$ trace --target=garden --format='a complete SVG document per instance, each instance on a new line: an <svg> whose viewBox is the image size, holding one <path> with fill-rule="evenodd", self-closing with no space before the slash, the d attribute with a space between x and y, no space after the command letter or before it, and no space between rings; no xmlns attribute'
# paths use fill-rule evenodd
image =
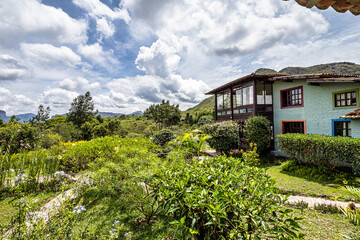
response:
<svg viewBox="0 0 360 240"><path fill-rule="evenodd" d="M279 136L282 148L290 158L277 158L268 154L268 146L270 138L268 123L263 117L252 117L242 130L235 122L209 123L200 122L188 124L168 102L164 102L158 106L154 106L143 116L136 116L104 119L94 116L77 125L65 116L32 123L20 123L15 120L0 125L1 154L0 159L0 234L2 239L162 239L166 240L185 239L360 239L360 215L356 205L360 201L358 155L359 142L353 139L312 136L293 134ZM342 207L331 204L310 204L305 201L290 200L295 197L310 197L316 199L341 201L349 205ZM153 114L158 107L166 107L174 113L166 120ZM240 129L247 137L248 149L238 150ZM219 156L211 157L205 153L214 148ZM308 146L320 146L317 150Z"/></svg>

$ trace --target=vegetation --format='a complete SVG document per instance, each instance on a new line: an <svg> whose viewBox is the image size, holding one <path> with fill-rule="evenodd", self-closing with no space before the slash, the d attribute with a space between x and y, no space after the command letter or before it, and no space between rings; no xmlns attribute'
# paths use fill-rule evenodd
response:
<svg viewBox="0 0 360 240"><path fill-rule="evenodd" d="M255 143L260 153L262 153L267 150L268 150L270 143L270 136L271 132L270 125L270 121L266 118L262 116L252 116L245 122L244 131L248 144L253 143Z"/></svg>
<svg viewBox="0 0 360 240"><path fill-rule="evenodd" d="M300 228L297 222L299 218L290 217L291 210L282 211L278 208L286 201L277 195L274 184L264 172L255 167L250 166L238 159L223 157L189 161L183 166L166 171L157 178L153 184L155 192L167 211L175 220L174 224L180 227L180 231L184 230L187 235L195 239L227 239L231 238L240 239L274 238L282 239L289 235L294 238L299 237L296 233Z"/></svg>
<svg viewBox="0 0 360 240"><path fill-rule="evenodd" d="M208 141L210 146L221 152L228 153L233 149L237 149L239 144L239 125L235 122L227 121L229 122L221 122L208 125L206 125L202 128L204 132L210 136L211 137Z"/></svg>
<svg viewBox="0 0 360 240"><path fill-rule="evenodd" d="M90 92L86 92L84 95L80 95L74 99L72 103L71 102L71 107L67 116L67 120L74 123L75 125L79 127L86 122L91 120L91 118L95 116L94 107L94 105Z"/></svg>
<svg viewBox="0 0 360 240"><path fill-rule="evenodd" d="M181 115L178 105L170 105L169 101L162 100L161 104L154 104L149 106L144 112L144 117L154 120L157 123L162 125L160 126L167 127L172 125L176 125L180 121Z"/></svg>
<svg viewBox="0 0 360 240"><path fill-rule="evenodd" d="M335 74L341 74L360 75L360 65L354 63L346 62L339 62L337 63L333 63L323 64L307 67L288 67L283 69L278 72L274 70L270 69L266 69L262 68L258 69L255 73L260 74L272 74L276 73L281 74L316 74L320 73Z"/></svg>
<svg viewBox="0 0 360 240"><path fill-rule="evenodd" d="M331 170L333 170L341 164L349 164L352 168L355 174L360 175L360 139L344 137L333 137L311 134L284 134L277 136L282 150L289 156L300 163L308 165L323 166Z"/></svg>

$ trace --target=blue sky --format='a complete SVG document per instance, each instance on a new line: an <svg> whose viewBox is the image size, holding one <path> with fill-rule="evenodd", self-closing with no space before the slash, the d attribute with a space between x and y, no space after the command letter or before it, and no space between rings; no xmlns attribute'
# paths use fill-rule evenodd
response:
<svg viewBox="0 0 360 240"><path fill-rule="evenodd" d="M320 11L315 8L310 10L300 6L293 1L267 0L121 0L2 0L0 4L0 109L6 111L8 115L31 112L36 112L39 104L49 105L54 115L68 112L72 99L90 90L94 100L96 108L101 111L128 113L146 109L149 105L166 99L184 109L192 106L205 98L205 92L226 82L250 73L261 67L279 70L288 66L309 66L323 63L345 61L359 63L360 53L360 16L356 17L350 13L340 14L331 9Z"/></svg>

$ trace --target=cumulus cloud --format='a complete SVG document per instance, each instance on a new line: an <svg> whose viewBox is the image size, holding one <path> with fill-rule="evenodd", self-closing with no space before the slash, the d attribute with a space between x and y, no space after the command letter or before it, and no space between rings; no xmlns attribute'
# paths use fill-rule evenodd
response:
<svg viewBox="0 0 360 240"><path fill-rule="evenodd" d="M0 43L1 43L7 46L16 46L17 43L25 39L44 42L44 40L60 43L80 43L85 42L87 38L86 34L87 24L84 20L77 20L72 18L59 8L56 8L42 4L39 0L19 0L15 1L11 0L3 0L0 5Z"/></svg>
<svg viewBox="0 0 360 240"><path fill-rule="evenodd" d="M35 60L45 64L50 65L64 64L68 67L73 67L81 63L81 57L75 53L69 48L65 46L57 47L50 44L37 44L21 43L21 49L25 55L33 61Z"/></svg>
<svg viewBox="0 0 360 240"><path fill-rule="evenodd" d="M87 59L91 61L93 63L101 66L108 69L109 70L115 66L112 65L116 65L119 64L118 60L116 59L112 50L106 51L105 51L99 43L95 43L91 45L80 45L78 48L78 52Z"/></svg>
<svg viewBox="0 0 360 240"><path fill-rule="evenodd" d="M78 77L74 79L66 78L64 80L60 81L58 85L59 85L60 88L71 91L84 92L88 91L93 92L95 92L101 89L101 86L99 82L95 82L91 83L86 79L82 77Z"/></svg>
<svg viewBox="0 0 360 240"><path fill-rule="evenodd" d="M43 96L43 100L45 105L49 105L56 109L57 113L63 113L67 112L70 107L72 100L78 96L79 94L73 91L69 91L64 89L58 88L49 88L44 91Z"/></svg>
<svg viewBox="0 0 360 240"><path fill-rule="evenodd" d="M88 15L96 20L97 28L96 26L97 31L101 33L106 37L111 37L115 32L115 28L112 21L117 20L122 20L128 24L131 18L126 9L122 8L118 8L112 9L110 8L99 0L73 0L73 3L79 7L87 11Z"/></svg>
<svg viewBox="0 0 360 240"><path fill-rule="evenodd" d="M144 71L148 74L158 76L162 78L166 78L172 72L176 71L178 67L181 58L176 53L176 49L169 46L160 40L154 42L151 47L141 47L135 62L138 69Z"/></svg>
<svg viewBox="0 0 360 240"><path fill-rule="evenodd" d="M0 56L0 80L15 80L20 78L27 74L27 68L16 59L14 57L4 54Z"/></svg>
<svg viewBox="0 0 360 240"><path fill-rule="evenodd" d="M162 71L157 65L145 65L140 61L150 57L151 48L159 47L164 43L169 47L166 52L171 55L181 57L181 62L173 65L179 64L176 72L185 78L206 79L207 83L214 84L219 80L216 76L222 75L220 71L230 64L232 67L237 66L239 70L233 73L242 72L243 67L239 64L246 58L254 60L252 55L274 47L280 44L284 45L294 41L306 41L327 32L329 28L329 24L321 14L301 7L293 3L288 4L274 0L260 0L256 1L248 0L241 1L233 0L226 1L218 0L171 1L157 0L124 0L121 5L130 11L132 18L130 24L130 29L135 39L150 39L156 37L156 41L150 49L146 48L140 48L137 62L138 68L147 72ZM233 79L240 75L232 75Z"/></svg>
<svg viewBox="0 0 360 240"><path fill-rule="evenodd" d="M7 115L10 115L22 113L28 113L32 111L36 108L36 103L27 97L23 95L19 94L15 94L8 89L6 88L0 87L0 100L1 110L2 110L6 111Z"/></svg>

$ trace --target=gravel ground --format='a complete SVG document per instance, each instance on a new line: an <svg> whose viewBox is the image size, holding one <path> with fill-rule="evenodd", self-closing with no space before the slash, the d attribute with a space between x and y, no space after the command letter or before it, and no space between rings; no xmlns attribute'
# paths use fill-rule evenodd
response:
<svg viewBox="0 0 360 240"><path fill-rule="evenodd" d="M309 207L314 207L315 204L323 204L321 203L328 205L336 205L343 208L347 207L348 203L349 202L344 202L332 200L330 200L322 198L318 198L301 196L291 196L288 198L288 202L291 203L295 203L303 201L309 204ZM360 204L355 204L357 208L360 208Z"/></svg>

